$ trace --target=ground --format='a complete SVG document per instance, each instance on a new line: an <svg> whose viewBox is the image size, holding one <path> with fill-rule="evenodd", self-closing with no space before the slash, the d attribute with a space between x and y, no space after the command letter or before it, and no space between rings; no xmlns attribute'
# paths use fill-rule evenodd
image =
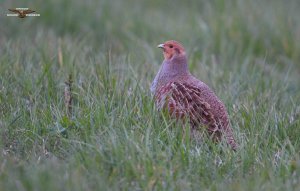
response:
<svg viewBox="0 0 300 191"><path fill-rule="evenodd" d="M0 2L0 152L0 190L300 190L300 22L299 1L267 0L242 1L238 0L223 1L219 0L205 1L155 0L144 2L137 0L116 1L76 0L26 1L26 3L13 0ZM169 39L180 41L186 47L191 73L209 85L226 105L239 148L235 153L223 143L215 144L207 137L200 144L182 135L183 125L175 123L156 111L149 89L151 83L163 59L161 52L156 46ZM37 12L40 16L21 19L16 17L6 17L9 8L27 7ZM71 111L64 103L68 93L72 94ZM67 84L71 84L71 93Z"/></svg>

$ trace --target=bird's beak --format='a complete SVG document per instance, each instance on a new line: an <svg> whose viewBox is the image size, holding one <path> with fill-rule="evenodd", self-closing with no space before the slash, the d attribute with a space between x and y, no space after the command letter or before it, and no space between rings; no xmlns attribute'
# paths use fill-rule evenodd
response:
<svg viewBox="0 0 300 191"><path fill-rule="evenodd" d="M161 48L163 49L164 48L164 44L160 44L156 47Z"/></svg>

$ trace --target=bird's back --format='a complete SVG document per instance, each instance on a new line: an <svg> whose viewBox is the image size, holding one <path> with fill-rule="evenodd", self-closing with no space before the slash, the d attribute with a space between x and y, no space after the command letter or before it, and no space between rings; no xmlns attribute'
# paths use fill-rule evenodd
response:
<svg viewBox="0 0 300 191"><path fill-rule="evenodd" d="M223 135L225 135L227 142L235 151L236 145L230 125L226 108L224 105L209 87L204 83L197 79L191 75L175 79L158 87L155 94L156 105L157 105L159 109L167 108L171 116L178 119L183 118L188 118L192 128L197 129L202 126L207 127L208 133L212 135L214 140L219 141Z"/></svg>

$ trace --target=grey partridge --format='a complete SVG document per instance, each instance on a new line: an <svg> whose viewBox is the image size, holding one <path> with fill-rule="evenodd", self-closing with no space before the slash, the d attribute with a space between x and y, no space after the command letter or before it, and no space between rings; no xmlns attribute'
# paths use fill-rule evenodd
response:
<svg viewBox="0 0 300 191"><path fill-rule="evenodd" d="M163 50L164 60L158 72L153 81L150 89L154 97L155 103L158 110L166 109L170 115L170 116L180 120L188 119L191 126L192 130L199 129L199 127L206 127L209 134L214 140L219 141L225 136L228 145L230 145L233 150L237 150L237 145L233 135L225 105L220 100L208 86L203 82L195 78L189 71L187 62L188 62L185 50L181 44L173 40L171 40L157 46Z"/></svg>

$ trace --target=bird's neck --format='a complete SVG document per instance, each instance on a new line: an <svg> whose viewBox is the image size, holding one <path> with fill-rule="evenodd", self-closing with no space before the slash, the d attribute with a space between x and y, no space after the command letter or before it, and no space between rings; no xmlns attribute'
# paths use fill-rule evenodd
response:
<svg viewBox="0 0 300 191"><path fill-rule="evenodd" d="M168 77L175 78L179 76L185 75L189 73L188 69L187 60L186 56L175 56L174 58L166 60L163 61L161 70L162 74L162 77Z"/></svg>
<svg viewBox="0 0 300 191"><path fill-rule="evenodd" d="M172 81L175 81L189 75L190 74L188 68L187 62L187 58L184 54L184 56L176 56L170 59L164 60L160 69L151 85L151 91L154 93L156 89L163 85L164 85Z"/></svg>

